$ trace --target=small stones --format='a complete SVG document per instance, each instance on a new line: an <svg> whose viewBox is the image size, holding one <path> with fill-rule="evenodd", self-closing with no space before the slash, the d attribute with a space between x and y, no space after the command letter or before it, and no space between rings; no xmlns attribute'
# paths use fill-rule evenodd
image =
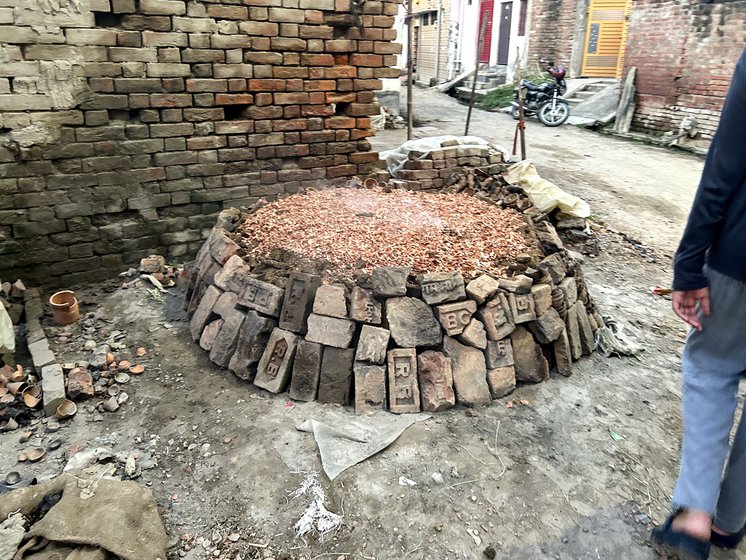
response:
<svg viewBox="0 0 746 560"><path fill-rule="evenodd" d="M434 305L461 300L466 298L463 276L459 270L458 272L423 274L420 279L420 284L422 292L422 297L427 304Z"/></svg>
<svg viewBox="0 0 746 560"><path fill-rule="evenodd" d="M455 336L461 334L471 321L473 316L477 309L477 303L471 300L437 306L436 309L436 314L443 328L448 336Z"/></svg>
<svg viewBox="0 0 746 560"><path fill-rule="evenodd" d="M406 282L412 270L408 267L386 267L374 269L372 275L373 291L374 295L381 297L389 297L402 296L406 295L407 291Z"/></svg>
<svg viewBox="0 0 746 560"><path fill-rule="evenodd" d="M319 315L347 319L348 314L345 293L345 289L343 285L322 285L317 289L313 306L313 313Z"/></svg>

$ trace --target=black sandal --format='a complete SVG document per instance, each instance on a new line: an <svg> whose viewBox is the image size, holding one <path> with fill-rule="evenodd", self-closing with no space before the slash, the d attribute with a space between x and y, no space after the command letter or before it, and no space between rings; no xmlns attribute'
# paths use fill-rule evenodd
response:
<svg viewBox="0 0 746 560"><path fill-rule="evenodd" d="M671 556L680 560L707 560L709 556L710 546L710 542L705 542L685 533L673 529L672 523L676 514L672 514L663 525L653 529L651 536L654 548L659 555L664 556Z"/></svg>
<svg viewBox="0 0 746 560"><path fill-rule="evenodd" d="M743 539L744 535L746 535L746 524L741 530L736 533L725 535L720 534L714 531L711 532L711 544L717 547L725 549L733 549L737 547Z"/></svg>

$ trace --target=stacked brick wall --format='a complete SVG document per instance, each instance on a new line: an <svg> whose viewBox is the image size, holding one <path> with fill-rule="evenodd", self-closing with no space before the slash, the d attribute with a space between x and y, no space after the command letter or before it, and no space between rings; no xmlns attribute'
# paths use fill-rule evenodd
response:
<svg viewBox="0 0 746 560"><path fill-rule="evenodd" d="M634 3L627 47L626 68L637 67L637 109L632 126L633 130L645 132L677 132L683 119L688 116L696 117L701 140L710 140L716 129L722 106L736 62L744 47L743 38L746 27L746 1L740 0L715 4L696 2L692 0L658 1L647 0Z"/></svg>
<svg viewBox="0 0 746 560"><path fill-rule="evenodd" d="M354 2L347 0L0 0L0 276L54 284L75 283L118 272L123 266L155 251L177 258L195 253L223 207L244 205L375 170L378 159L366 138L372 135L369 116L377 113L373 92L381 88L381 78L398 77L400 71L391 69L400 50L392 26L399 3L393 0Z"/></svg>
<svg viewBox="0 0 746 560"><path fill-rule="evenodd" d="M543 58L553 60L569 69L573 51L574 38L578 32L576 28L577 0L532 0L530 4L530 26L528 46L528 62L531 72L539 70L539 60Z"/></svg>

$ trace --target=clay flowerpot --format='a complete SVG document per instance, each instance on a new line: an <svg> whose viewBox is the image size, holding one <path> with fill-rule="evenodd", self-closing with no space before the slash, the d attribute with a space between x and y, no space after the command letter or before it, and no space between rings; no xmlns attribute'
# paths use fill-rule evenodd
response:
<svg viewBox="0 0 746 560"><path fill-rule="evenodd" d="M118 395L121 391L121 387L118 385L113 385L109 387L108 387L107 391L108 395L114 397Z"/></svg>
<svg viewBox="0 0 746 560"><path fill-rule="evenodd" d="M79 309L77 299L72 291L66 290L55 293L50 297L49 302L52 308L54 318L57 323L61 325L66 325L74 323L78 320L79 314Z"/></svg>
<svg viewBox="0 0 746 560"><path fill-rule="evenodd" d="M124 384L130 381L130 376L124 372L120 372L115 375L115 380L117 383Z"/></svg>
<svg viewBox="0 0 746 560"><path fill-rule="evenodd" d="M27 457L29 461L33 462L37 462L41 460L46 454L46 449L38 447L40 448L35 448L27 452Z"/></svg>
<svg viewBox="0 0 746 560"><path fill-rule="evenodd" d="M0 404L5 404L12 403L15 399L15 398L12 394L8 393L0 398Z"/></svg>
<svg viewBox="0 0 746 560"><path fill-rule="evenodd" d="M66 398L58 407L56 412L54 416L57 419L65 419L70 418L76 414L77 410L77 405L72 401Z"/></svg>
<svg viewBox="0 0 746 560"><path fill-rule="evenodd" d="M28 387L26 383L22 382L12 382L7 385L7 387L11 395L15 396L21 394Z"/></svg>
<svg viewBox="0 0 746 560"><path fill-rule="evenodd" d="M140 365L135 365L131 367L130 366L129 371L130 373L135 375L139 375L143 373L145 369L144 366Z"/></svg>
<svg viewBox="0 0 746 560"><path fill-rule="evenodd" d="M39 406L41 399L31 394L28 390L23 392L23 400L25 405L29 408L33 409Z"/></svg>
<svg viewBox="0 0 746 560"><path fill-rule="evenodd" d="M0 420L0 432L7 432L12 431L18 428L18 423L14 418L10 418L6 420Z"/></svg>
<svg viewBox="0 0 746 560"><path fill-rule="evenodd" d="M3 397L9 393L9 391L7 387L0 387L0 397Z"/></svg>

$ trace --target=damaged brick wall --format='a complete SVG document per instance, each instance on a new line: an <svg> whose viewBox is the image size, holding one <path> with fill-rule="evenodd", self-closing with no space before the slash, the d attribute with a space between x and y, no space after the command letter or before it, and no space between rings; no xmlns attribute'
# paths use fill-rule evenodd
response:
<svg viewBox="0 0 746 560"><path fill-rule="evenodd" d="M544 66L538 63L541 58L553 60L569 69L573 52L573 42L578 32L576 22L578 0L533 0L530 4L530 24L528 48L528 62L530 70L534 72L543 72Z"/></svg>
<svg viewBox="0 0 746 560"><path fill-rule="evenodd" d="M678 132L682 120L690 115L697 119L701 140L709 140L715 132L724 100L736 62L744 47L743 38L746 32L746 0L714 3L705 3L692 0L641 0L634 3L630 21L625 68L637 67L637 109L632 125L633 130L644 132Z"/></svg>
<svg viewBox="0 0 746 560"><path fill-rule="evenodd" d="M378 113L373 92L381 88L381 78L400 76L393 67L399 49L392 26L400 2L333 0L0 0L0 276L50 284L75 283L115 272L153 251L174 257L194 255L223 207L244 205L375 169L378 159L366 138L372 135L369 116Z"/></svg>

